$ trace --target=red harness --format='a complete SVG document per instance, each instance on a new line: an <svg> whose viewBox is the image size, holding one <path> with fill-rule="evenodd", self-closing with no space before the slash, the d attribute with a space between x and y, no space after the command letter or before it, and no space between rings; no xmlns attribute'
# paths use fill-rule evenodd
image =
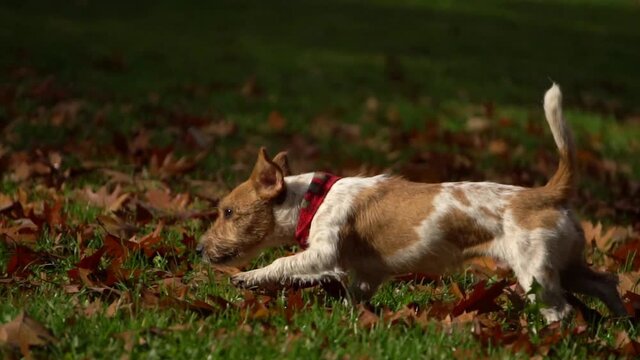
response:
<svg viewBox="0 0 640 360"><path fill-rule="evenodd" d="M313 177L308 189L304 196L303 202L298 221L295 233L295 239L304 250L308 245L307 241L309 236L311 223L318 209L323 202L331 187L341 178L332 174L321 172L316 172Z"/></svg>

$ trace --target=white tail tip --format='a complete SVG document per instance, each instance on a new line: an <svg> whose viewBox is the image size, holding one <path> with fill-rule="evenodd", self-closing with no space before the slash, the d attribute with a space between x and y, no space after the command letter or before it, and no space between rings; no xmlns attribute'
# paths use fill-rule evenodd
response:
<svg viewBox="0 0 640 360"><path fill-rule="evenodd" d="M562 98L562 94L559 86L554 82L551 87L546 91L544 98L544 108L549 118L549 114L554 112L561 108Z"/></svg>

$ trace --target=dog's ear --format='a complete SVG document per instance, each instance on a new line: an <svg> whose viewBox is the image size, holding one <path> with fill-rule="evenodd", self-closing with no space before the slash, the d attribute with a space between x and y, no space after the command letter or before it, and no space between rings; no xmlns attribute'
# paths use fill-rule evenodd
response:
<svg viewBox="0 0 640 360"><path fill-rule="evenodd" d="M288 160L288 155L286 151L281 151L283 152L279 152L273 159L273 162L281 169L284 176L288 176L292 175L292 174Z"/></svg>
<svg viewBox="0 0 640 360"><path fill-rule="evenodd" d="M273 162L269 157L264 147L261 147L259 151L257 161L251 175L250 180L259 197L266 199L272 199L278 196L285 188L284 177L283 172L280 167Z"/></svg>

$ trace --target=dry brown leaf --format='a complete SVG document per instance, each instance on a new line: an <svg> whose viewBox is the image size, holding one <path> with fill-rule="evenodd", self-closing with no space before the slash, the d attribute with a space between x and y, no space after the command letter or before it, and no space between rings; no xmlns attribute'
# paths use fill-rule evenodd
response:
<svg viewBox="0 0 640 360"><path fill-rule="evenodd" d="M85 308L84 308L83 312L86 317L92 317L103 310L103 305L102 301L98 298L92 302Z"/></svg>
<svg viewBox="0 0 640 360"><path fill-rule="evenodd" d="M460 288L457 283L453 282L451 285L451 291L458 301L463 299L465 298L465 294Z"/></svg>
<svg viewBox="0 0 640 360"><path fill-rule="evenodd" d="M23 312L20 312L16 318L10 322L0 326L0 344L7 344L14 347L19 348L22 354L26 358L30 358L30 347L35 346L43 346L56 341L52 333L48 330L39 322Z"/></svg>
<svg viewBox="0 0 640 360"><path fill-rule="evenodd" d="M159 189L154 189L152 190L148 190L145 195L148 204L153 208L159 210L173 213L178 212L184 211L190 200L189 194L184 193L178 194L174 197L171 196L170 192Z"/></svg>
<svg viewBox="0 0 640 360"><path fill-rule="evenodd" d="M133 175L111 169L101 169L100 171L109 178L108 184L115 183L130 184L134 182L135 179Z"/></svg>
<svg viewBox="0 0 640 360"><path fill-rule="evenodd" d="M621 294L625 294L627 291L635 293L640 293L640 272L630 272L618 274L619 282L618 286Z"/></svg>
<svg viewBox="0 0 640 360"><path fill-rule="evenodd" d="M279 132L283 130L286 127L287 121L284 117L280 112L274 110L269 114L267 122L270 129Z"/></svg>
<svg viewBox="0 0 640 360"><path fill-rule="evenodd" d="M161 289L165 289L168 293L178 299L184 300L187 294L188 286L184 284L181 277L172 277L168 278L162 279L158 282Z"/></svg>
<svg viewBox="0 0 640 360"><path fill-rule="evenodd" d="M369 329L375 326L378 322L380 320L378 316L361 304L359 304L357 308L359 312L358 319L358 326Z"/></svg>
<svg viewBox="0 0 640 360"><path fill-rule="evenodd" d="M14 201L10 196L3 194L5 193L0 193L0 211L3 211L13 206L14 202Z"/></svg>
<svg viewBox="0 0 640 360"><path fill-rule="evenodd" d="M410 326L416 322L417 315L416 310L407 306L405 306L400 309L394 312L390 311L384 314L383 319L385 323L393 325L400 323Z"/></svg>
<svg viewBox="0 0 640 360"><path fill-rule="evenodd" d="M625 330L620 330L617 335L615 342L615 348L622 354L628 356L636 357L636 356L640 355L640 343L633 340Z"/></svg>
<svg viewBox="0 0 640 360"><path fill-rule="evenodd" d="M510 146L503 140L497 139L499 140L494 140L490 142L488 146L488 150L491 154L498 155L503 155L507 153L508 150L509 152Z"/></svg>
<svg viewBox="0 0 640 360"><path fill-rule="evenodd" d="M158 155L154 154L151 158L148 169L149 173L157 176L163 179L173 176L183 174L193 169L199 161L203 159L207 154L204 152L198 153L193 157L183 156L178 159L175 159L173 153L169 152L164 158L160 159Z"/></svg>
<svg viewBox="0 0 640 360"><path fill-rule="evenodd" d="M604 252L609 252L614 245L624 241L633 235L632 229L618 226L610 226L603 234L603 225L599 222L595 225L588 221L582 221L582 225L585 236L585 239L588 245L595 244L597 248Z"/></svg>
<svg viewBox="0 0 640 360"><path fill-rule="evenodd" d="M140 339L139 341L138 331L134 330L128 330L130 331L125 331L120 333L114 334L114 337L118 338L123 340L124 344L124 350L129 354L130 354L134 347L137 341L139 345L140 340L144 341L144 340Z"/></svg>
<svg viewBox="0 0 640 360"><path fill-rule="evenodd" d="M236 131L237 127L235 123L231 121L217 121L219 122L214 122L202 129L203 132L217 137L222 138L226 137L232 134Z"/></svg>
<svg viewBox="0 0 640 360"><path fill-rule="evenodd" d="M7 227L3 227L0 222L0 235L4 235L9 241L14 243L28 245L32 246L35 245L37 238L38 226L31 221L33 220L24 218L25 219L19 219L15 221L13 226Z"/></svg>
<svg viewBox="0 0 640 360"><path fill-rule="evenodd" d="M107 233L117 238L122 239L128 239L132 237L139 230L138 227L123 221L119 218L115 216L100 215L97 219L99 223Z"/></svg>
<svg viewBox="0 0 640 360"><path fill-rule="evenodd" d="M80 196L93 205L103 208L110 212L116 212L128 198L130 194L122 192L120 185L118 185L110 194L106 186L100 187L96 193L90 187L86 187L84 190L80 191Z"/></svg>
<svg viewBox="0 0 640 360"><path fill-rule="evenodd" d="M473 311L471 312L464 312L460 315L455 317L452 322L454 324L463 324L468 323L474 320L478 314L478 311Z"/></svg>

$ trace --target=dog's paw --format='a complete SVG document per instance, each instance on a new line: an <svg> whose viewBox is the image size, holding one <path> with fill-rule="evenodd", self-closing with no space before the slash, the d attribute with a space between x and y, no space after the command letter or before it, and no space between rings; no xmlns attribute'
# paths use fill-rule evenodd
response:
<svg viewBox="0 0 640 360"><path fill-rule="evenodd" d="M257 288L257 284L252 280L250 274L247 273L249 272L243 272L236 274L231 277L231 281L234 286L238 288L245 289L252 289Z"/></svg>
<svg viewBox="0 0 640 360"><path fill-rule="evenodd" d="M238 288L250 290L260 290L271 291L278 288L277 283L259 275L255 270L251 271L243 272L233 275L231 278L231 283Z"/></svg>

